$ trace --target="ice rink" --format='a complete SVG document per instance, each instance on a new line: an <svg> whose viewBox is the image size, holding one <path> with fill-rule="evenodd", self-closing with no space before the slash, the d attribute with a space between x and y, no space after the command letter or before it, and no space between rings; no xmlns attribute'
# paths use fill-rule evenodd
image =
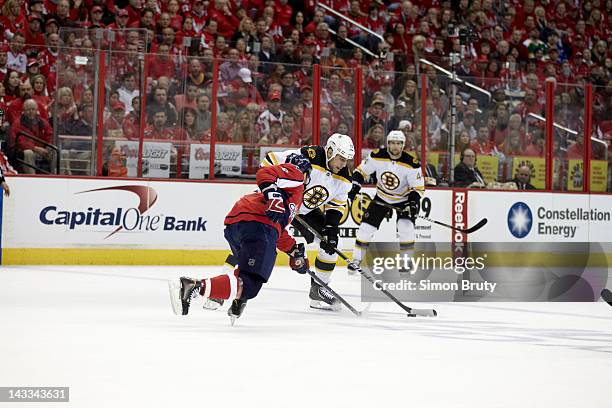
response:
<svg viewBox="0 0 612 408"><path fill-rule="evenodd" d="M189 316L174 316L170 304L166 280L184 275L197 277L220 272L220 267L118 267L53 266L47 267L4 267L0 268L0 386L70 386L70 404L20 404L0 403L0 407L18 406L127 407L133 408L174 407L450 407L554 407L609 408L612 400L612 308L604 303L437 303L438 318L409 318L394 304L373 304L365 317L357 318L345 310L339 313L316 311L308 308L309 278L279 267L256 300L250 301L243 315L232 328L224 310L203 311L200 303L195 303ZM331 285L359 308L359 278L348 276L345 268L339 268Z"/></svg>

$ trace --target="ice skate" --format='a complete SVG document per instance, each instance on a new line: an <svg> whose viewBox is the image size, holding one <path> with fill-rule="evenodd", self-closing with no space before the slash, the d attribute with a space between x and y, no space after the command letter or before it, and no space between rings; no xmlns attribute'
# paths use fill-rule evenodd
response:
<svg viewBox="0 0 612 408"><path fill-rule="evenodd" d="M325 288L317 283L316 283L314 279L311 279L311 288L309 294L311 300L310 307L316 309L329 310L336 311L340 310L341 306L340 302Z"/></svg>
<svg viewBox="0 0 612 408"><path fill-rule="evenodd" d="M414 264L412 260L413 259L409 259L407 263L407 265L405 265L399 268L398 271L401 274L399 275L406 274L414 274L415 272Z"/></svg>
<svg viewBox="0 0 612 408"><path fill-rule="evenodd" d="M245 299L235 299L228 310L227 313L230 318L232 327L234 324L236 319L240 317L244 310L246 306L247 300Z"/></svg>
<svg viewBox="0 0 612 408"><path fill-rule="evenodd" d="M175 314L178 315L188 315L190 304L193 297L197 296L198 292L202 285L201 281L196 280L186 277L181 277L179 282L173 281L168 281L172 307Z"/></svg>
<svg viewBox="0 0 612 408"><path fill-rule="evenodd" d="M220 299L208 298L204 301L203 309L208 310L216 310L221 307L224 303L224 299Z"/></svg>
<svg viewBox="0 0 612 408"><path fill-rule="evenodd" d="M351 262L349 262L347 267L349 276L350 275L354 275L359 272L361 260L354 260Z"/></svg>

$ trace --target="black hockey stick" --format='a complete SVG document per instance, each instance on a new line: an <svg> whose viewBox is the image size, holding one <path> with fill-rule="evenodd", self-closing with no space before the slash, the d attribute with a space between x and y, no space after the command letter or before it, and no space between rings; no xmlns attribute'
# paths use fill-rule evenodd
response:
<svg viewBox="0 0 612 408"><path fill-rule="evenodd" d="M488 220L487 218L484 218L472 227L465 229L457 227L435 220L431 219L428 217L420 215L416 216L429 222L437 224L453 230L468 234L476 231L480 229L487 224ZM401 209L384 202L376 200L371 200L377 204L390 209L398 211L401 211Z"/></svg>
<svg viewBox="0 0 612 408"><path fill-rule="evenodd" d="M602 290L601 295L602 299L611 306L612 306L612 292L608 289L606 288Z"/></svg>
<svg viewBox="0 0 612 408"><path fill-rule="evenodd" d="M327 290L335 297L345 306L353 313L357 316L361 316L363 313L357 310L343 298L318 277L316 275L313 271L309 270L306 272L314 279L316 283L322 286Z"/></svg>
<svg viewBox="0 0 612 408"><path fill-rule="evenodd" d="M356 270L365 278L374 285L374 287L382 292L405 311L407 312L409 317L422 316L430 317L437 316L437 312L433 309L415 309L407 306L400 302L396 297L375 282L374 278L361 269L358 265L354 264L350 259L335 247L334 251L344 260ZM324 241L321 235L298 215L295 219L321 241Z"/></svg>

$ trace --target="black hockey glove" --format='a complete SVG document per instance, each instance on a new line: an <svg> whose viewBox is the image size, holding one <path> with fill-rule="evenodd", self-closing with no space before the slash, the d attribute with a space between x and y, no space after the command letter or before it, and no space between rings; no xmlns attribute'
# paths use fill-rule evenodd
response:
<svg viewBox="0 0 612 408"><path fill-rule="evenodd" d="M353 182L352 188L348 194L348 198L351 200L354 200L355 198L359 193L361 189L361 185L355 182Z"/></svg>
<svg viewBox="0 0 612 408"><path fill-rule="evenodd" d="M408 200L402 212L406 213L413 221L416 219L420 210L420 194L415 191L411 191L408 196Z"/></svg>
<svg viewBox="0 0 612 408"><path fill-rule="evenodd" d="M321 233L323 239L321 240L320 244L320 248L324 250L327 254L333 255L338 245L338 240L339 230L338 226L326 225L323 229Z"/></svg>
<svg viewBox="0 0 612 408"><path fill-rule="evenodd" d="M306 255L305 245L302 243L295 245L288 254L290 259L289 261L291 269L301 274L305 274L309 269L309 261Z"/></svg>
<svg viewBox="0 0 612 408"><path fill-rule="evenodd" d="M287 222L288 217L287 212L287 206L285 197L275 184L273 184L261 190L266 200L266 216L273 222L282 224Z"/></svg>

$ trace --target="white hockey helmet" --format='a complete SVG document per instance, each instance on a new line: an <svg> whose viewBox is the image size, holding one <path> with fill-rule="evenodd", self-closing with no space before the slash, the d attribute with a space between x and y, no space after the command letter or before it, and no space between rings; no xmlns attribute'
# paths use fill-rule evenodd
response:
<svg viewBox="0 0 612 408"><path fill-rule="evenodd" d="M338 133L333 133L327 140L325 148L326 153L330 149L332 149L331 157L328 158L328 161L332 159L337 155L339 155L348 160L353 159L355 152L353 142L349 136Z"/></svg>
<svg viewBox="0 0 612 408"><path fill-rule="evenodd" d="M387 144L392 141L397 141L402 143L402 145L405 145L406 139L404 132L400 130L394 130L390 132L389 132L387 136Z"/></svg>

